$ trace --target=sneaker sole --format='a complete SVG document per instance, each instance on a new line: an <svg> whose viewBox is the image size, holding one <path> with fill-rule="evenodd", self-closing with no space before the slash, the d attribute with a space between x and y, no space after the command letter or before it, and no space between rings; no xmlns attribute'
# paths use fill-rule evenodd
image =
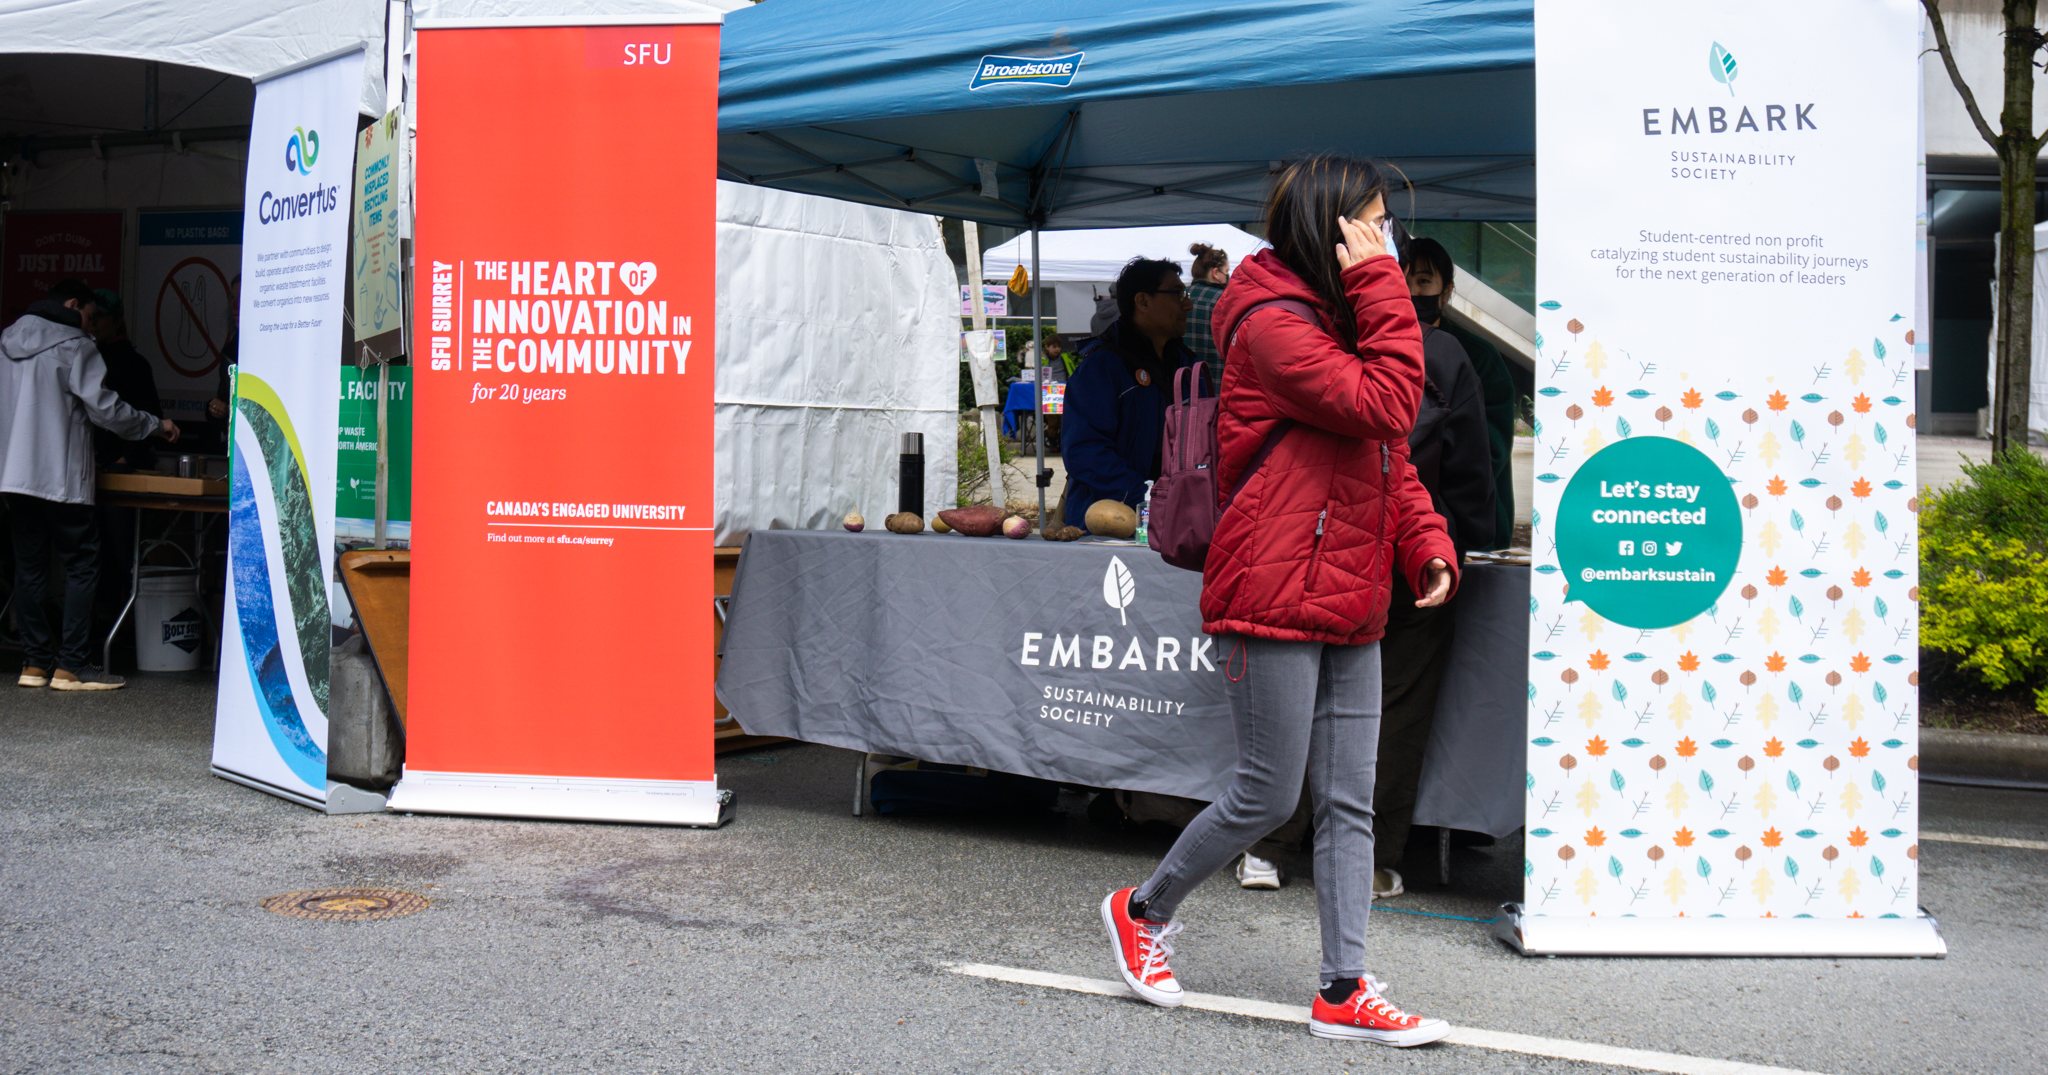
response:
<svg viewBox="0 0 2048 1075"><path fill-rule="evenodd" d="M1409 1048L1439 1042L1453 1031L1448 1023L1440 1020L1408 1031L1380 1031L1359 1027L1331 1024L1311 1020L1309 1028L1313 1036L1334 1040L1359 1040L1401 1048Z"/></svg>
<svg viewBox="0 0 2048 1075"><path fill-rule="evenodd" d="M1101 915L1112 950L1115 964L1127 986L1140 998L1156 1006L1171 1008L1180 1006L1184 999L1184 993L1180 991L1167 992L1140 982L1129 970L1124 959L1112 908L1116 893L1112 892L1101 903Z"/></svg>
<svg viewBox="0 0 2048 1075"><path fill-rule="evenodd" d="M90 683L78 681L52 681L49 685L51 689L66 692L85 692L118 690L124 688L125 684Z"/></svg>
<svg viewBox="0 0 2048 1075"><path fill-rule="evenodd" d="M49 681L46 677L36 677L22 676L17 679L17 686L23 688L41 688L47 686Z"/></svg>
<svg viewBox="0 0 2048 1075"><path fill-rule="evenodd" d="M1273 891L1281 889L1283 885L1280 879L1270 877L1249 878L1239 878L1240 887L1247 890L1260 890Z"/></svg>

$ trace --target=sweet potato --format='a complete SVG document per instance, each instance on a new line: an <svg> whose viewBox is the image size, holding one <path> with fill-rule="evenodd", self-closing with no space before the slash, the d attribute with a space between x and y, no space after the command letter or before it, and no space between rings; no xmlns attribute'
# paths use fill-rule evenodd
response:
<svg viewBox="0 0 2048 1075"><path fill-rule="evenodd" d="M990 506L976 506L972 507L950 509L937 513L953 530L965 535L980 537L992 536L1001 530L1004 514L1000 509Z"/></svg>

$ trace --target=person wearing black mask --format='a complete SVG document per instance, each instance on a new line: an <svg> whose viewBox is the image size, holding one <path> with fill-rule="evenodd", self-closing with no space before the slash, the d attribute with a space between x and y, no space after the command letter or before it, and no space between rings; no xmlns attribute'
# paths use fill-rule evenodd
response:
<svg viewBox="0 0 2048 1075"><path fill-rule="evenodd" d="M1498 547L1495 470L1481 380L1461 343L1440 326L1442 298L1449 290L1424 291L1451 277L1429 258L1443 248L1430 239L1414 239L1402 248L1404 267L1422 331L1425 381L1416 421L1409 439L1412 463L1459 553ZM1399 896L1404 886L1396 866L1405 853L1424 757L1433 725L1439 689L1453 642L1456 599L1436 607L1419 607L1397 572L1385 636L1381 644L1384 673L1378 778L1374 786L1374 898Z"/></svg>
<svg viewBox="0 0 2048 1075"><path fill-rule="evenodd" d="M1493 542L1468 544L1467 548L1481 550L1503 547L1513 542L1515 518L1512 464L1517 389L1507 362L1493 344L1446 318L1453 292L1455 271L1449 252L1435 239L1418 236L1404 245L1402 255L1419 321L1447 332L1462 346L1479 381L1483 396L1493 475L1495 520Z"/></svg>

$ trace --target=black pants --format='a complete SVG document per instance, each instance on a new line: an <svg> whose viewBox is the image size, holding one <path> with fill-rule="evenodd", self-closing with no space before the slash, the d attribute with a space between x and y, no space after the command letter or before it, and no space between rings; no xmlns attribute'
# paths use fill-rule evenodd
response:
<svg viewBox="0 0 2048 1075"><path fill-rule="evenodd" d="M99 573L99 539L93 506L59 503L11 493L7 496L14 546L15 568L15 616L23 641L27 665L49 670L53 667L76 672L95 667L90 657L93 604ZM63 574L61 640L52 628L48 607L52 586L50 563L53 555L61 561Z"/></svg>
<svg viewBox="0 0 2048 1075"><path fill-rule="evenodd" d="M1423 609L1414 607L1415 596L1397 572L1395 579L1386 636L1380 644L1384 671L1378 776L1374 790L1375 867L1395 868L1405 853L1425 754L1433 726L1440 685L1450 656L1455 614L1449 605Z"/></svg>

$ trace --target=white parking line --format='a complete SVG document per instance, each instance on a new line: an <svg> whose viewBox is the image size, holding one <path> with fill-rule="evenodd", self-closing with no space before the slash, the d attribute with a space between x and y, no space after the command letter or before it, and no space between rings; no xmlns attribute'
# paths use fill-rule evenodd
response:
<svg viewBox="0 0 2048 1075"><path fill-rule="evenodd" d="M1793 1069L1460 1027L1444 1040L1451 1044L1511 1053L1684 1075L1811 1075ZM984 964L949 964L946 969L954 973L984 979L1099 996L1130 997L1129 990L1119 982ZM1182 1007L1198 1010L1297 1024L1308 1022L1308 1007L1188 991Z"/></svg>
<svg viewBox="0 0 2048 1075"><path fill-rule="evenodd" d="M2048 851L2048 841L2037 841L2012 838L1929 832L1922 831L1919 835L1920 840L2026 850Z"/></svg>

